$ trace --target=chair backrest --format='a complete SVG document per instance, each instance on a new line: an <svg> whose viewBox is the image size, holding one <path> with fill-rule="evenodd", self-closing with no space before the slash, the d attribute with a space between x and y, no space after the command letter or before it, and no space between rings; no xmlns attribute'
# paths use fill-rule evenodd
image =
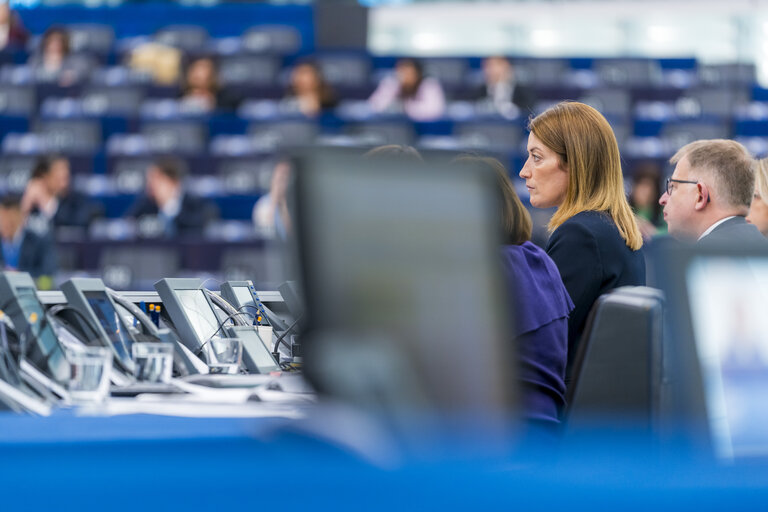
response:
<svg viewBox="0 0 768 512"><path fill-rule="evenodd" d="M159 43L186 51L191 52L200 51L204 50L208 42L209 36L206 30L202 27L191 25L171 25L161 28L154 36L154 40Z"/></svg>
<svg viewBox="0 0 768 512"><path fill-rule="evenodd" d="M567 391L566 420L569 428L607 421L632 421L635 427L654 428L662 390L663 364L662 332L663 296L661 290L645 287L622 287L601 296L594 306L583 335L574 362L571 381Z"/></svg>
<svg viewBox="0 0 768 512"><path fill-rule="evenodd" d="M201 123L193 121L174 121L170 122L144 122L140 132L147 137L154 152L161 153L181 152L186 153L199 153L205 150L207 146L207 135L205 127Z"/></svg>
<svg viewBox="0 0 768 512"><path fill-rule="evenodd" d="M102 144L101 124L97 121L80 119L72 120L50 120L38 122L36 132L44 138L48 151L70 154L93 153L99 150Z"/></svg>
<svg viewBox="0 0 768 512"><path fill-rule="evenodd" d="M4 85L3 87L0 87L0 115L7 115L30 116L34 112L36 105L35 92L33 88L21 86Z"/></svg>
<svg viewBox="0 0 768 512"><path fill-rule="evenodd" d="M276 83L280 65L274 57L266 55L239 55L228 57L222 60L219 66L219 78L222 84L226 86L235 85L271 85Z"/></svg>
<svg viewBox="0 0 768 512"><path fill-rule="evenodd" d="M113 29L110 25L85 23L79 24L68 25L67 28L71 50L76 53L81 52L102 55L106 55L111 51L115 40L115 34Z"/></svg>
<svg viewBox="0 0 768 512"><path fill-rule="evenodd" d="M242 34L241 39L242 48L247 52L252 53L262 53L280 55L286 55L296 53L301 49L302 43L301 35L297 29L291 26L279 25L261 25L250 28Z"/></svg>

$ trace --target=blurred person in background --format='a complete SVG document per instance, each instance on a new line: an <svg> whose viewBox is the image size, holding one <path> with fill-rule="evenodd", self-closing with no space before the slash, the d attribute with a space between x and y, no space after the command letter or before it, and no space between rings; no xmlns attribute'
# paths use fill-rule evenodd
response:
<svg viewBox="0 0 768 512"><path fill-rule="evenodd" d="M764 158L757 161L755 169L755 192L751 204L749 213L746 218L747 222L755 225L759 230L763 236L768 237L768 158Z"/></svg>
<svg viewBox="0 0 768 512"><path fill-rule="evenodd" d="M290 77L290 87L285 102L295 105L295 109L308 117L315 117L327 110L335 107L338 102L337 96L332 88L326 81L320 69L315 63L308 61L298 63L292 70Z"/></svg>
<svg viewBox="0 0 768 512"><path fill-rule="evenodd" d="M61 86L70 86L77 80L79 70L74 62L70 58L70 45L68 32L62 27L53 26L46 30L41 39L37 53L30 58L29 63L34 67L44 76L55 77Z"/></svg>
<svg viewBox="0 0 768 512"><path fill-rule="evenodd" d="M558 207L549 222L551 235L545 250L557 266L564 284L575 306L569 318L567 383L570 379L571 366L576 357L588 314L599 296L619 286L645 286L645 258L641 250L643 239L625 194L619 150L614 133L606 119L594 108L579 102L562 102L548 109L531 120L527 147L528 157L519 175L526 180L532 206L539 208Z"/></svg>
<svg viewBox="0 0 768 512"><path fill-rule="evenodd" d="M535 96L529 88L516 82L513 67L509 60L502 56L491 56L484 59L482 65L483 74L485 83L475 94L475 99L488 106L494 112L508 118L513 118L519 115L527 116L533 113L535 105Z"/></svg>
<svg viewBox="0 0 768 512"><path fill-rule="evenodd" d="M370 108L375 112L401 111L414 121L430 121L441 117L445 110L445 97L441 84L434 78L424 76L422 65L419 61L411 58L404 58L397 61L394 76L388 76L383 79L369 99Z"/></svg>
<svg viewBox="0 0 768 512"><path fill-rule="evenodd" d="M645 162L638 165L632 172L632 185L629 198L629 203L637 218L638 224L644 239L648 240L655 235L666 232L666 225L663 218L662 206L657 202L661 194L661 172L657 164Z"/></svg>
<svg viewBox="0 0 768 512"><path fill-rule="evenodd" d="M565 374L568 355L568 316L574 307L555 264L545 251L530 241L532 226L531 217L516 193L507 171L497 159L487 157L465 156L456 160L460 164L475 165L493 171L496 176L502 199L500 214L505 238L501 253L506 286L510 299L511 326L520 365L519 374L522 381L522 404L524 417L535 426L556 427L565 405Z"/></svg>
<svg viewBox="0 0 768 512"><path fill-rule="evenodd" d="M0 200L0 236L2 247L2 267L6 270L15 270L27 272L33 277L37 279L38 286L42 289L50 289L52 284L52 277L56 271L57 264L55 246L49 232L33 230L26 225L26 216L22 210L20 197L15 196L7 196Z"/></svg>
<svg viewBox="0 0 768 512"><path fill-rule="evenodd" d="M215 60L210 57L201 57L191 61L186 69L181 98L182 105L187 109L198 112L212 112L216 110L235 110L238 100L219 86L218 70Z"/></svg>
<svg viewBox="0 0 768 512"><path fill-rule="evenodd" d="M218 103L218 95L219 89L217 75L217 69L213 59L206 57L191 60L186 70L181 99L183 104L193 110L203 112L210 112L216 110Z"/></svg>
<svg viewBox="0 0 768 512"><path fill-rule="evenodd" d="M58 228L63 226L87 228L93 220L103 215L102 208L82 194L71 188L71 173L68 158L61 156L40 157L34 168L22 198L22 209L25 214L31 214L40 215L54 227Z"/></svg>
<svg viewBox="0 0 768 512"><path fill-rule="evenodd" d="M23 49L29 38L29 33L23 25L20 18L16 12L11 9L7 1L0 1L0 49L13 48Z"/></svg>
<svg viewBox="0 0 768 512"><path fill-rule="evenodd" d="M137 219L141 223L148 219L159 221L156 229L139 230L145 235L170 238L178 236L201 236L206 226L218 217L218 211L215 205L205 199L193 196L185 192L183 184L186 172L184 163L174 158L162 158L150 165L146 174L145 195L139 198L129 210L126 216Z"/></svg>
<svg viewBox="0 0 768 512"><path fill-rule="evenodd" d="M677 239L700 243L712 243L732 246L740 244L766 244L766 240L757 228L746 221L755 194L755 162L748 150L738 142L722 139L696 141L681 147L669 162L676 165L672 175L667 181L666 189L659 199L670 234Z"/></svg>
<svg viewBox="0 0 768 512"><path fill-rule="evenodd" d="M291 163L287 160L281 160L276 165L272 174L269 192L258 199L254 206L252 215L254 224L257 230L269 236L275 236L283 240L287 239L291 231L291 222L287 202L287 192L291 177Z"/></svg>

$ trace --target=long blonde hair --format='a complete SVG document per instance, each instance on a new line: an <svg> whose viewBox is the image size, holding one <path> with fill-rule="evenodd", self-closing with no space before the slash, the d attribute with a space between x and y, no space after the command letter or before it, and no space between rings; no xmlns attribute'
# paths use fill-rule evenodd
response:
<svg viewBox="0 0 768 512"><path fill-rule="evenodd" d="M761 199L764 203L768 204L768 158L763 158L758 160L755 167L755 191L759 194Z"/></svg>
<svg viewBox="0 0 768 512"><path fill-rule="evenodd" d="M595 109L585 104L576 102L561 102L532 119L529 124L530 131L547 147L557 153L563 165L567 166L569 178L565 199L551 218L548 228L553 231L568 219L583 211L605 211L611 216L627 246L635 251L642 246L642 237L625 195L618 145L612 129L604 117Z"/></svg>

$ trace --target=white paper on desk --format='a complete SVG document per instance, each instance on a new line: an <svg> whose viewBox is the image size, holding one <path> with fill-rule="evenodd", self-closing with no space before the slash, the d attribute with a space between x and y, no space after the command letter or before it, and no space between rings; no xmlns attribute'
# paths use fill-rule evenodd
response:
<svg viewBox="0 0 768 512"><path fill-rule="evenodd" d="M194 400L198 401L222 403L246 403L254 392L254 388L215 388L207 386L193 384L177 379L173 379L171 383L183 391L189 393ZM149 399L158 395L147 394L138 396L142 399Z"/></svg>
<svg viewBox="0 0 768 512"><path fill-rule="evenodd" d="M183 417L240 418L261 418L266 417L292 419L300 419L305 417L305 413L296 407L251 402L246 404L235 404L207 403L195 402L187 399L180 401L178 396L172 397L166 396L161 400L112 399L98 406L82 407L78 410L78 415L91 416L106 416L136 414L148 414Z"/></svg>

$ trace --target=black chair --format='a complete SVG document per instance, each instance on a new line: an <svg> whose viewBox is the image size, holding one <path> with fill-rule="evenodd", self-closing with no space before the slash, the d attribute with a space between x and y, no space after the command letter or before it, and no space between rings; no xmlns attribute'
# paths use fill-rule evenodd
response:
<svg viewBox="0 0 768 512"><path fill-rule="evenodd" d="M266 147L277 147L287 145L294 145L309 144L313 142L319 132L318 124L314 121L305 119L296 119L294 120L283 120L271 122L257 122L249 124L248 133L258 145Z"/></svg>
<svg viewBox="0 0 768 512"><path fill-rule="evenodd" d="M510 151L516 151L520 145L523 138L523 130L520 125L499 119L501 120L474 121L458 122L454 125L453 135L459 139L464 146L474 148L491 150Z"/></svg>
<svg viewBox="0 0 768 512"><path fill-rule="evenodd" d="M570 68L568 61L564 59L515 59L513 62L516 80L521 84L542 86L555 86L563 83Z"/></svg>
<svg viewBox="0 0 768 512"><path fill-rule="evenodd" d="M589 105L600 111L604 116L610 116L619 117L623 119L628 117L631 113L631 96L628 90L621 88L602 88L590 90L578 100Z"/></svg>
<svg viewBox="0 0 768 512"><path fill-rule="evenodd" d="M132 244L129 251L126 246L122 244L103 248L99 262L99 269L105 283L112 288L121 289L151 289L154 281L167 276L175 276L179 270L180 257L178 248L164 245L153 246Z"/></svg>
<svg viewBox="0 0 768 512"><path fill-rule="evenodd" d="M755 83L757 78L756 68L755 64L739 63L730 63L728 64L717 64L699 65L697 70L699 82L706 85L720 87L727 85L741 85L750 87Z"/></svg>
<svg viewBox="0 0 768 512"><path fill-rule="evenodd" d="M29 179L32 170L37 160L36 156L4 156L0 161L0 182L4 183L6 191L14 193L23 193Z"/></svg>
<svg viewBox="0 0 768 512"><path fill-rule="evenodd" d="M143 90L139 87L125 86L119 87L92 87L83 92L81 98L83 111L88 114L93 115L109 115L136 116L138 112L145 95Z"/></svg>
<svg viewBox="0 0 768 512"><path fill-rule="evenodd" d="M606 422L626 422L638 428L654 429L657 422L663 383L663 293L657 289L645 287L622 287L601 296L593 307L574 361L566 396L567 408L565 413L568 430Z"/></svg>
<svg viewBox="0 0 768 512"><path fill-rule="evenodd" d="M171 121L167 122L146 122L142 125L141 132L147 138L152 151L156 153L201 153L207 149L207 129L202 123L194 121Z"/></svg>
<svg viewBox="0 0 768 512"><path fill-rule="evenodd" d="M246 52L255 53L262 53L278 55L287 55L297 53L301 48L302 42L300 34L296 28L290 26L278 25L263 25L253 27L245 31L241 37L241 43L242 47Z"/></svg>
<svg viewBox="0 0 768 512"><path fill-rule="evenodd" d="M204 51L209 39L209 35L205 29L199 26L189 25L170 25L159 30L154 36L154 40L159 43L174 47L184 51L193 53Z"/></svg>
<svg viewBox="0 0 768 512"><path fill-rule="evenodd" d="M345 134L354 137L362 144L372 145L401 144L410 145L414 143L415 137L415 132L412 122L406 119L388 120L372 121L357 123L351 123L345 126L343 130Z"/></svg>
<svg viewBox="0 0 768 512"><path fill-rule="evenodd" d="M226 87L233 86L242 86L247 85L254 86L269 86L275 84L280 70L280 63L274 57L265 55L258 56L248 55L239 55L227 57L222 59L219 65L219 79L222 85Z"/></svg>
<svg viewBox="0 0 768 512"><path fill-rule="evenodd" d="M324 54L316 57L316 61L326 81L335 87L369 87L371 84L371 64L370 59L367 55L357 54Z"/></svg>
<svg viewBox="0 0 768 512"><path fill-rule="evenodd" d="M19 86L5 85L0 88L0 115L25 116L31 116L34 112L36 108L36 101L34 88Z"/></svg>
<svg viewBox="0 0 768 512"><path fill-rule="evenodd" d="M635 58L608 58L595 60L592 68L602 83L606 85L627 86L650 86L659 83L661 79L661 71L659 63L653 59Z"/></svg>
<svg viewBox="0 0 768 512"><path fill-rule="evenodd" d="M81 154L98 152L102 145L102 135L99 121L79 119L75 120L50 120L38 122L36 131L45 141L46 147L49 152L57 152L67 154Z"/></svg>
<svg viewBox="0 0 768 512"><path fill-rule="evenodd" d="M704 139L718 139L730 137L730 126L726 125L721 122L713 121L706 122L686 121L678 121L665 124L661 131L661 138L668 143L670 148L679 148L693 141Z"/></svg>
<svg viewBox="0 0 768 512"><path fill-rule="evenodd" d="M114 44L115 38L115 33L111 26L103 24L89 24L76 24L68 25L67 29L71 51L75 53L82 53L93 54L103 56L110 53Z"/></svg>

